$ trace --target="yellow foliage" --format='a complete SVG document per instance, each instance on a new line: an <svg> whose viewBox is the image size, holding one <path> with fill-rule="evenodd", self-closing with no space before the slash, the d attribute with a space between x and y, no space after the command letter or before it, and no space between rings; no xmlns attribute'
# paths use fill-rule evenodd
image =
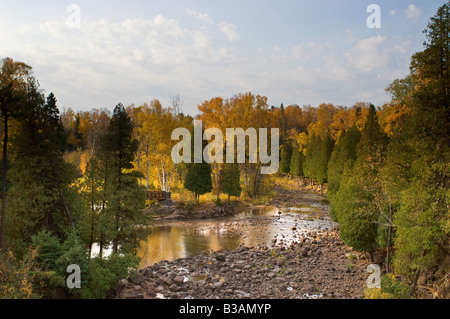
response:
<svg viewBox="0 0 450 319"><path fill-rule="evenodd" d="M4 256L0 256L0 299L29 299L32 293L32 286L33 276L30 272L33 258L35 252L31 252L31 258L25 262L18 262L11 252L9 250Z"/></svg>

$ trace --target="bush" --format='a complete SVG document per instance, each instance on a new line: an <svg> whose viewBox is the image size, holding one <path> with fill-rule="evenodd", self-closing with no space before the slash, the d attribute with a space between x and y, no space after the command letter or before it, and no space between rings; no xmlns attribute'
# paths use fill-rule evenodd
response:
<svg viewBox="0 0 450 319"><path fill-rule="evenodd" d="M5 252L5 254L0 254L0 299L29 299L32 295L32 286L33 276L30 271L33 263L35 251L30 251L24 262L18 262L11 252Z"/></svg>
<svg viewBox="0 0 450 319"><path fill-rule="evenodd" d="M406 283L401 281L392 274L385 274L381 276L381 288L377 289L376 288L372 289L369 288L365 290L365 295L364 299L410 299L409 292L409 287Z"/></svg>

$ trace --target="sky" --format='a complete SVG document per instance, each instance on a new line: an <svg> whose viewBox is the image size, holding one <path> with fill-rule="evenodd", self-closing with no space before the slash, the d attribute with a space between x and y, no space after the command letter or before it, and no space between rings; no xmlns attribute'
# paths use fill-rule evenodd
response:
<svg viewBox="0 0 450 319"><path fill-rule="evenodd" d="M0 58L10 57L28 63L46 94L53 92L58 100L58 107L85 111L104 107L112 110L118 103L140 105L158 98L164 106L170 106L170 97L178 94L183 102L182 108L185 113L195 115L199 113L197 105L214 97L228 98L240 93L250 92L268 97L268 105L290 104L319 106L322 102L351 107L357 102L369 102L378 106L390 100L384 89L394 80L408 75L411 55L423 49L424 32L429 20L446 1L380 0L322 0L312 1L290 0L215 0L117 1L5 0L0 3ZM372 3L378 6L380 14L367 9Z"/></svg>

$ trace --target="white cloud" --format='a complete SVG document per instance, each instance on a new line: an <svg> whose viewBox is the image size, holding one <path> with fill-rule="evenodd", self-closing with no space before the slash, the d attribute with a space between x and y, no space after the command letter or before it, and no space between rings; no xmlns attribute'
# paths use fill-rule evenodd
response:
<svg viewBox="0 0 450 319"><path fill-rule="evenodd" d="M210 16L206 13L200 13L192 9L188 8L187 7L186 11L188 14L204 22L211 23L213 23L213 19L209 17Z"/></svg>
<svg viewBox="0 0 450 319"><path fill-rule="evenodd" d="M417 8L414 4L410 4L406 10L406 16L408 20L415 22L417 22L420 17L422 12L420 8Z"/></svg>
<svg viewBox="0 0 450 319"><path fill-rule="evenodd" d="M389 11L390 15L395 15L396 14L396 10L391 10Z"/></svg>
<svg viewBox="0 0 450 319"><path fill-rule="evenodd" d="M237 28L237 26L233 24L223 21L219 23L219 26L224 34L225 34L229 41L233 42L237 40L238 39L238 35L236 30Z"/></svg>
<svg viewBox="0 0 450 319"><path fill-rule="evenodd" d="M410 44L409 40L397 38L396 39L385 36L376 36L357 41L355 45L347 52L345 54L350 64L363 72L367 73L380 70L390 66L396 66L397 59L401 58L407 53Z"/></svg>

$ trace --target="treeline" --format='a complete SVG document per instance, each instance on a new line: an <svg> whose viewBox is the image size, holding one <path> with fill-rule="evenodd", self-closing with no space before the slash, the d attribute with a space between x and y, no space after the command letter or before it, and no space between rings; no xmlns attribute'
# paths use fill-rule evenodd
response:
<svg viewBox="0 0 450 319"><path fill-rule="evenodd" d="M145 189L138 184L138 174L133 169L133 161L138 145L133 136L133 125L123 105L118 104L110 118L103 117L105 130L97 134L95 127L87 140L95 151L86 162L84 174L80 175L79 168L63 158L71 146L70 137L65 129L53 93L45 97L31 71L31 67L21 62L16 62L9 57L1 61L0 86L0 105L3 123L2 213L0 239L0 298L7 298L76 298L104 298L113 293L119 279L127 276L130 268L136 268L139 261L134 254L141 240L146 238L144 228L137 226L149 224L149 219L142 212L146 200ZM77 264L81 270L81 289L68 289L66 284L67 266ZM91 252L95 242L100 247L98 256L91 259ZM111 253L106 257L102 255L105 247L110 247Z"/></svg>
<svg viewBox="0 0 450 319"><path fill-rule="evenodd" d="M178 142L171 139L172 130L183 127L193 132L193 118L181 112L182 101L178 95L171 97L171 105L164 107L157 99L139 106L118 104L112 113L104 108L87 112L65 109L60 115L55 95L45 96L28 65L6 58L1 61L0 84L0 100L2 151L2 196L0 239L0 296L8 298L57 297L104 298L114 292L118 279L126 277L129 269L139 265L134 253L146 235L145 226L151 221L144 211L147 189L174 192L191 191L198 202L200 195L213 192L219 202L221 194L254 198L270 192L274 176L261 174L262 162L249 163L252 152L246 145L246 162L241 164L199 163L175 165L171 157L172 148ZM369 103L358 103L350 107L322 104L318 106L269 106L265 96L242 93L229 98L215 97L198 106L204 130L218 127L223 133L228 128L280 128L280 172L326 185L333 219L339 222L342 239L356 250L372 254L376 250L385 250L386 271L401 276L413 295L420 277L434 282L434 294L442 296L449 286L449 158L449 3L439 9L428 25L424 50L411 57L411 73L405 78L394 81L386 90L392 95L391 101L377 108ZM82 288L70 290L65 286L66 266L77 263L82 269ZM97 256L93 257L93 248L98 248ZM395 296L385 290L385 296Z"/></svg>
<svg viewBox="0 0 450 319"><path fill-rule="evenodd" d="M450 234L449 186L450 168L450 129L449 20L449 2L440 8L428 25L424 50L413 55L409 75L403 79L395 80L387 89L393 98L390 102L377 109L373 106L366 108L357 107L346 111L321 107L317 110L326 114L309 126L307 132L292 135L283 148L280 170L285 173L312 178L321 183L327 182L327 196L330 202L333 220L338 221L342 239L355 250L367 252L373 257L374 250L382 248L386 251L385 265L386 271L402 277L410 289L405 293L405 285L398 284L395 293L391 277L385 276L380 297L395 297L399 290L403 290L402 296L415 294L419 279L428 288L427 295L447 298L450 286L449 274Z"/></svg>

